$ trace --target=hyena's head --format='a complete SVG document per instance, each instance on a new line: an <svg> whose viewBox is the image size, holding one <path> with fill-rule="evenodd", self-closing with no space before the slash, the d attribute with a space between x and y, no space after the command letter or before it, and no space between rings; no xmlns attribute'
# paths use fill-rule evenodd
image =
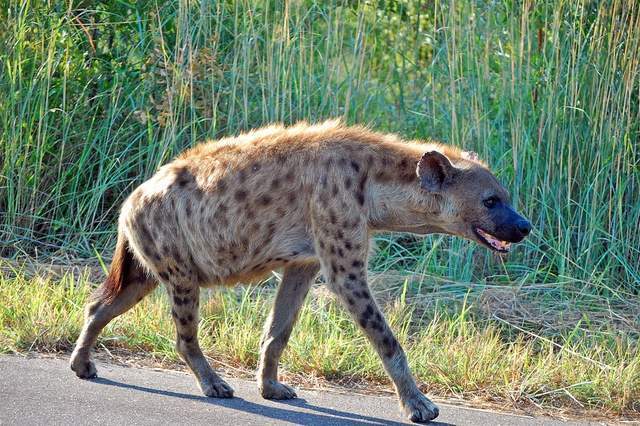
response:
<svg viewBox="0 0 640 426"><path fill-rule="evenodd" d="M511 204L510 195L489 170L477 161L474 153L463 153L463 167L455 167L446 156L436 151L431 151L423 155L417 167L417 171L422 190L438 195L440 207L439 216L440 226L448 233L476 241L498 252L508 252L511 244L522 241L530 232L532 227L529 221L515 211Z"/></svg>

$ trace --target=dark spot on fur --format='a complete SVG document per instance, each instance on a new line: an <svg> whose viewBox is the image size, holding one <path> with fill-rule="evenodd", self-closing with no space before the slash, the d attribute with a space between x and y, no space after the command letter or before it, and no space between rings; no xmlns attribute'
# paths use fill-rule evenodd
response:
<svg viewBox="0 0 640 426"><path fill-rule="evenodd" d="M356 268L360 268L364 266L364 263L362 261L358 260L354 260L352 263L352 266Z"/></svg>
<svg viewBox="0 0 640 426"><path fill-rule="evenodd" d="M339 189L337 185L338 184L334 184L332 188L332 194L334 197L338 195L339 191Z"/></svg>
<svg viewBox="0 0 640 426"><path fill-rule="evenodd" d="M181 324L181 325L185 326L187 323L187 322L186 318L179 318L179 320Z"/></svg>
<svg viewBox="0 0 640 426"><path fill-rule="evenodd" d="M367 175L365 174L363 174L360 179L358 183L358 187L359 191L363 192L365 188L367 179Z"/></svg>
<svg viewBox="0 0 640 426"><path fill-rule="evenodd" d="M274 189L278 189L280 185L280 181L279 178L274 178L271 183L271 188Z"/></svg>
<svg viewBox="0 0 640 426"><path fill-rule="evenodd" d="M344 266L340 265L339 266L339 270L340 272L344 272L346 271Z"/></svg>
<svg viewBox="0 0 640 426"><path fill-rule="evenodd" d="M187 320L190 322L192 322L194 318L192 314L188 314L187 316Z"/></svg>
<svg viewBox="0 0 640 426"><path fill-rule="evenodd" d="M365 290L358 291L354 291L354 296L360 298L365 299L369 299L370 297L368 292L365 288Z"/></svg>
<svg viewBox="0 0 640 426"><path fill-rule="evenodd" d="M245 200L248 194L246 190L240 189L235 192L234 197L237 201L241 201Z"/></svg>
<svg viewBox="0 0 640 426"><path fill-rule="evenodd" d="M398 348L398 343L396 339L394 338L389 338L390 341L388 345L388 349L385 353L386 358L391 358L395 355Z"/></svg>
<svg viewBox="0 0 640 426"><path fill-rule="evenodd" d="M186 299L187 298L183 299L177 296L174 296L173 298L175 305L179 306L183 305Z"/></svg>
<svg viewBox="0 0 640 426"><path fill-rule="evenodd" d="M352 245L350 241L345 241L344 245L346 250L352 250Z"/></svg>
<svg viewBox="0 0 640 426"><path fill-rule="evenodd" d="M294 177L294 172L291 170L290 170L286 173L285 178L288 181L293 181Z"/></svg>
<svg viewBox="0 0 640 426"><path fill-rule="evenodd" d="M344 252L342 248L338 248L337 250L338 254L340 257L344 257Z"/></svg>
<svg viewBox="0 0 640 426"><path fill-rule="evenodd" d="M345 186L346 189L350 189L352 185L352 181L350 177L347 177L344 182Z"/></svg>
<svg viewBox="0 0 640 426"><path fill-rule="evenodd" d="M384 330L384 329L381 323L376 321L372 321L370 327L375 330L379 332L383 332Z"/></svg>
<svg viewBox="0 0 640 426"><path fill-rule="evenodd" d="M348 279L353 280L351 281L355 281L357 278L355 274L351 273L349 274L348 275Z"/></svg>
<svg viewBox="0 0 640 426"><path fill-rule="evenodd" d="M337 274L338 268L336 263L334 262L336 261L332 261L331 264L331 268L333 273L336 274Z"/></svg>
<svg viewBox="0 0 640 426"><path fill-rule="evenodd" d="M351 297L347 297L347 301L349 305L353 306L355 302Z"/></svg>
<svg viewBox="0 0 640 426"><path fill-rule="evenodd" d="M359 321L360 326L364 329L368 328L367 327L367 320L363 318L360 318Z"/></svg>
<svg viewBox="0 0 640 426"><path fill-rule="evenodd" d="M360 165L356 162L352 160L351 162L350 160L350 165L353 170L357 173L360 171Z"/></svg>
<svg viewBox="0 0 640 426"><path fill-rule="evenodd" d="M326 188L328 184L328 179L326 175L323 175L321 178L320 182L323 188Z"/></svg>
<svg viewBox="0 0 640 426"><path fill-rule="evenodd" d="M175 181L178 186L183 187L187 186L191 181L192 183L192 176L189 171L185 168L182 168L177 174L176 179Z"/></svg>
<svg viewBox="0 0 640 426"><path fill-rule="evenodd" d="M319 245L320 249L324 249L325 247L325 243L323 241L319 241Z"/></svg>
<svg viewBox="0 0 640 426"><path fill-rule="evenodd" d="M373 314L373 309L371 305L369 304L364 312L362 313L361 318L365 320L368 320Z"/></svg>
<svg viewBox="0 0 640 426"><path fill-rule="evenodd" d="M238 177L240 182L243 183L245 182L247 177L247 173L246 170L243 169L238 172Z"/></svg>
<svg viewBox="0 0 640 426"><path fill-rule="evenodd" d="M171 310L171 314L173 318L177 318L178 316L177 312L173 309Z"/></svg>
<svg viewBox="0 0 640 426"><path fill-rule="evenodd" d="M364 196L365 195L361 192L357 192L355 195L358 202L361 206L363 206L365 201Z"/></svg>
<svg viewBox="0 0 640 426"><path fill-rule="evenodd" d="M291 191L288 195L288 197L287 198L289 203L293 203L296 199L296 195L295 192Z"/></svg>
<svg viewBox="0 0 640 426"><path fill-rule="evenodd" d="M342 230L338 230L336 233L336 238L340 240L342 240L344 238L344 234Z"/></svg>
<svg viewBox="0 0 640 426"><path fill-rule="evenodd" d="M266 206L270 204L272 200L272 198L268 195L265 194L260 197L258 201L262 206Z"/></svg>
<svg viewBox="0 0 640 426"><path fill-rule="evenodd" d="M160 278L164 281L168 281L169 277L169 275L168 273L164 271L159 273Z"/></svg>
<svg viewBox="0 0 640 426"><path fill-rule="evenodd" d="M225 192L227 188L227 184L225 180L224 179L220 179L217 183L217 185L216 187L218 192L223 193Z"/></svg>
<svg viewBox="0 0 640 426"><path fill-rule="evenodd" d="M335 224L337 223L337 219L335 211L332 209L329 210L329 215L331 224Z"/></svg>
<svg viewBox="0 0 640 426"><path fill-rule="evenodd" d="M185 211L187 217L190 217L192 213L192 207L190 201L187 200L186 202Z"/></svg>
<svg viewBox="0 0 640 426"><path fill-rule="evenodd" d="M181 340L186 343L191 343L193 340L193 336L179 335L180 340Z"/></svg>

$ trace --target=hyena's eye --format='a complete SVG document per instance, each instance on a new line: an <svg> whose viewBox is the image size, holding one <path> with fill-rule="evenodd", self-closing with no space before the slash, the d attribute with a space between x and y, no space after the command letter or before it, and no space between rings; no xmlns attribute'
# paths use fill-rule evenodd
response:
<svg viewBox="0 0 640 426"><path fill-rule="evenodd" d="M482 201L485 206L486 207L490 209L495 207L498 204L499 200L497 197L493 196L490 197Z"/></svg>

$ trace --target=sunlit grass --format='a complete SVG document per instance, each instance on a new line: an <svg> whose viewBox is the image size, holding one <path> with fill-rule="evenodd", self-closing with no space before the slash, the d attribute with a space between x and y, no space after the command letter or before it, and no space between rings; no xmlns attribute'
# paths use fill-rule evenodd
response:
<svg viewBox="0 0 640 426"><path fill-rule="evenodd" d="M637 412L640 398L640 353L633 340L620 336L612 338L606 333L565 333L549 338L513 333L500 322L482 320L475 305L465 305L459 310L433 309L428 314L420 313L420 300L409 297L397 297L384 304L386 315L406 350L410 363L424 390L439 396L478 397L518 404L532 402L548 407L599 408L614 414ZM0 352L20 352L31 350L60 352L70 350L82 323L82 307L89 293L90 286L85 277L66 276L61 279L28 278L19 272L16 277L0 279L0 347ZM334 380L387 382L379 359L362 334L329 294L320 287L313 291L302 312L282 361L285 372ZM203 292L200 333L203 351L215 360L253 370L257 364L260 333L272 300L272 286ZM132 310L109 325L99 339L98 346L109 350L120 349L147 353L150 361L178 360L174 347L175 328L168 314L170 310L163 291L157 291ZM378 289L379 299L385 300L383 287Z"/></svg>

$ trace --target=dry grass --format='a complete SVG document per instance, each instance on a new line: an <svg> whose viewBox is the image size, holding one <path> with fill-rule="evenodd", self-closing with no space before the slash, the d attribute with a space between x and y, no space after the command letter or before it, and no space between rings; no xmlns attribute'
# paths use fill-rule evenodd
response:
<svg viewBox="0 0 640 426"><path fill-rule="evenodd" d="M510 323L508 314L506 306L514 304L495 292L457 307L440 302L426 302L423 296L412 296L407 290L410 286L384 287L378 282L375 292L406 350L412 367L426 392L441 397L490 402L513 407L557 408L571 411L598 410L605 415L635 417L640 413L640 352L633 339L600 330L584 330L572 322L561 330L541 330L534 310L531 319L538 328ZM385 388L389 384L377 357L359 331L320 283L305 306L283 360L284 370L297 382L321 384L329 383L363 388L364 384ZM81 326L82 308L91 286L86 275L76 276L68 274L60 278L29 277L14 269L17 275L4 274L0 281L0 299L6 301L0 312L0 351L5 352L42 351L47 352L65 352L70 350ZM200 332L203 349L216 365L239 373L253 370L257 364L260 330L271 302L272 286L268 284L226 291L208 290L203 292ZM155 292L134 309L108 326L99 342L99 348L106 353L136 353L147 362L173 366L178 360L173 348L174 327L168 314L169 308L163 292ZM521 318L526 309L520 307L510 315Z"/></svg>

